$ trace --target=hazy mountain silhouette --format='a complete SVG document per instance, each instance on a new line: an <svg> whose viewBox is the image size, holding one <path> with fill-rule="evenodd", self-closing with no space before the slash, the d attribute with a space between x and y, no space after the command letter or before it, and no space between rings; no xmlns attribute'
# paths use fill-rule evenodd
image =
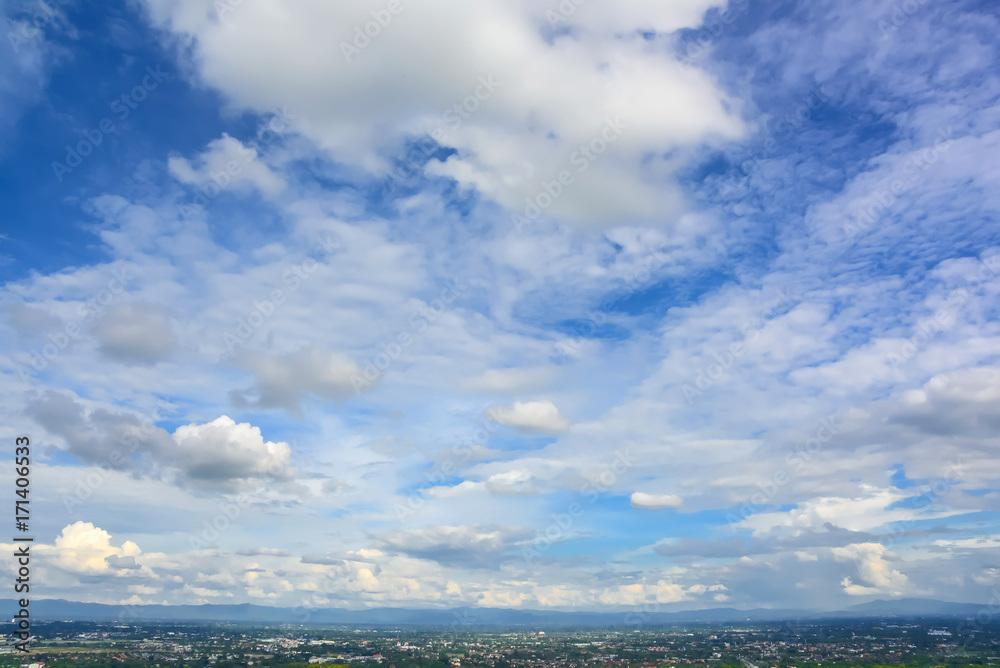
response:
<svg viewBox="0 0 1000 668"><path fill-rule="evenodd" d="M988 606L921 599L876 600L837 611L822 611L719 608L695 611L657 612L630 611L622 612L571 612L485 608L424 609L382 608L360 610L284 608L250 604L228 605L144 605L128 607L50 599L33 599L30 606L32 617L42 619L112 621L244 622L310 624L342 624L346 625L451 627L456 629L490 626L604 627L637 628L663 624L793 620L798 619L929 616L968 617ZM13 601L7 601L6 609L17 610Z"/></svg>

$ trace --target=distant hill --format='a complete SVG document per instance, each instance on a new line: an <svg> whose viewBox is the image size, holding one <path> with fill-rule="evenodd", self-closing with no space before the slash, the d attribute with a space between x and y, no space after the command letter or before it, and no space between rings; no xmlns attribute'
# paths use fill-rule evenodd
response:
<svg viewBox="0 0 1000 668"><path fill-rule="evenodd" d="M879 600L853 606L848 610L860 615L869 616L946 616L963 617L974 615L988 606L978 604L947 602L928 599L921 599L907 598L909 599Z"/></svg>
<svg viewBox="0 0 1000 668"><path fill-rule="evenodd" d="M696 611L664 612L571 612L482 608L460 608L441 610L395 608L380 608L355 611L342 609L322 609L309 612L303 609L271 607L250 604L224 605L132 606L126 609L121 606L56 600L31 600L31 611L34 618L43 619L109 621L113 620L132 621L221 622L324 624L370 626L409 626L466 628L487 627L596 627L634 628L683 623L727 623L836 618L903 617L968 617L984 609L985 605L946 602L927 599L878 600L854 606L842 611L818 611L720 608ZM6 601L6 610L15 610L14 601Z"/></svg>

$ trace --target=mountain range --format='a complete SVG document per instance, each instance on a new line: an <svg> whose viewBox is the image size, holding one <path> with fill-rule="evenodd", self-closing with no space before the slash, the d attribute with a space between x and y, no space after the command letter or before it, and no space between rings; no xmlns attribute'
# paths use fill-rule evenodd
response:
<svg viewBox="0 0 1000 668"><path fill-rule="evenodd" d="M376 608L359 610L331 608L307 610L303 608L272 607L249 604L223 605L151 605L123 606L50 599L31 600L30 611L34 619L89 621L146 621L323 624L359 626L390 626L471 628L498 627L566 628L593 627L637 628L685 623L725 623L887 617L970 617L988 607L984 605L921 599L878 600L834 611L717 608L693 611L653 612L638 608L632 611L574 612L461 607L449 609ZM8 599L6 609L17 610L15 602Z"/></svg>

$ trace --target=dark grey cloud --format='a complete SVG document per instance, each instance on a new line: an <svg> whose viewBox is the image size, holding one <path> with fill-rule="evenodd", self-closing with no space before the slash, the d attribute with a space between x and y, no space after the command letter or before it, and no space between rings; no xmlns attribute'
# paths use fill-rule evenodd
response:
<svg viewBox="0 0 1000 668"><path fill-rule="evenodd" d="M287 550L279 548L259 547L247 548L236 551L236 554L243 556L287 556L291 553Z"/></svg>
<svg viewBox="0 0 1000 668"><path fill-rule="evenodd" d="M363 369L346 354L328 352L315 347L308 347L296 352L284 355L273 355L262 352L244 352L236 358L237 363L253 375L256 386L249 390L234 390L229 394L234 405L282 409L294 415L302 415L302 401L309 395L330 401L343 401L356 395L358 389L367 390L373 385L365 380Z"/></svg>
<svg viewBox="0 0 1000 668"><path fill-rule="evenodd" d="M133 556L120 557L115 555L110 555L104 559L105 561L111 569L120 569L133 570L141 568L136 562Z"/></svg>
<svg viewBox="0 0 1000 668"><path fill-rule="evenodd" d="M378 539L381 549L435 562L451 567L498 569L503 562L520 558L520 546L527 543L536 537L536 532L524 527L500 526L432 526L417 530L396 530L380 535Z"/></svg>
<svg viewBox="0 0 1000 668"><path fill-rule="evenodd" d="M934 436L994 437L1000 430L1000 405L993 391L1000 382L1000 373L995 369L972 369L955 374L946 382L930 382L923 389L925 401L912 403L899 402L887 417L887 423L905 427L913 431Z"/></svg>
<svg viewBox="0 0 1000 668"><path fill-rule="evenodd" d="M69 395L52 391L47 391L27 405L26 414L47 431L65 440L67 451L85 463L121 469L135 468L132 456L137 453L148 453L169 449L173 442L168 433L133 414L96 409L86 413L84 407Z"/></svg>
<svg viewBox="0 0 1000 668"><path fill-rule="evenodd" d="M208 423L181 426L172 434L133 414L97 409L90 410L68 394L48 391L27 405L26 414L51 434L63 438L69 453L87 464L130 471L147 476L167 475L177 483L233 492L243 490L251 479L290 480L296 472L289 466L290 450L288 444L267 442L258 429L246 424L239 424L225 416Z"/></svg>
<svg viewBox="0 0 1000 668"><path fill-rule="evenodd" d="M93 333L98 342L101 353L107 358L121 363L137 365L152 365L168 359L177 348L177 342L173 333L170 320L156 307L140 304L122 304L110 308L94 325Z"/></svg>
<svg viewBox="0 0 1000 668"><path fill-rule="evenodd" d="M21 337L35 337L51 333L56 334L63 329L63 323L61 319L38 307L22 304L11 304L4 309L10 323ZM42 343L51 343L47 340Z"/></svg>

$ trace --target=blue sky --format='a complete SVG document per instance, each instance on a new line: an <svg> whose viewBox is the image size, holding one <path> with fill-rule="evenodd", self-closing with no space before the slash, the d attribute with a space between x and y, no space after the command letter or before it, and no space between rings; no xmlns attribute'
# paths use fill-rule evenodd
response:
<svg viewBox="0 0 1000 668"><path fill-rule="evenodd" d="M5 221L0 252L4 437L31 435L40 597L115 603L252 603L305 607L472 606L569 609L838 608L875 599L917 596L982 603L1000 580L997 442L1000 394L997 15L990 3L868 2L445 2L429 7L375 2L154 0L33 4L3 0L7 56L0 60L0 185Z"/></svg>

